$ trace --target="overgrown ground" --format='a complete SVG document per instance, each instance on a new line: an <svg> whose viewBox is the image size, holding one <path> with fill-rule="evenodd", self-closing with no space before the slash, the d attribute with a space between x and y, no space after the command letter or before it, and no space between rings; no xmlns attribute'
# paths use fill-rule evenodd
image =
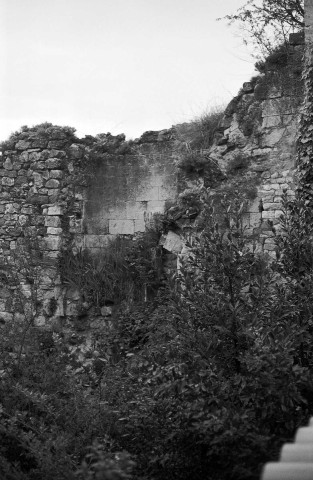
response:
<svg viewBox="0 0 313 480"><path fill-rule="evenodd" d="M156 245L151 238L139 242L137 250L127 250L119 264L107 262L101 278L119 274L121 265L126 269L129 283L141 274L141 285L149 285L156 292L148 302L129 301L119 313L110 332L95 339L88 349L66 343L60 334L38 331L31 323L14 322L1 325L0 358L0 477L6 480L113 479L155 480L184 479L240 480L258 478L262 464L276 457L281 444L291 438L298 426L305 423L313 410L312 366L313 362L312 321L313 264L312 229L309 212L300 198L290 202L286 196L280 234L276 234L277 259L273 261L256 254L246 236L241 220L243 206L240 201L225 202L222 222L220 211L216 221L214 206L207 200L204 205L205 228L189 247L190 256L177 275L166 279L160 277L156 261Z"/></svg>

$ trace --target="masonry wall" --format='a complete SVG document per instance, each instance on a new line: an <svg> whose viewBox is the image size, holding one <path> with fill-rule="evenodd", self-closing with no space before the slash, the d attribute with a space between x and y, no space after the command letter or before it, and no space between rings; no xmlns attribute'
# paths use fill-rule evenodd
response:
<svg viewBox="0 0 313 480"><path fill-rule="evenodd" d="M14 135L3 145L3 154L0 160L0 269L1 274L0 289L0 318L4 321L8 319L27 317L34 313L33 308L36 307L36 317L39 324L44 324L49 317L59 315L63 308L60 302L60 282L57 271L57 258L69 228L70 212L76 202L75 194L71 185L69 168L70 164L71 146L75 137L72 129L56 127L49 124L31 129L25 128L18 134ZM53 303L54 309L49 308Z"/></svg>
<svg viewBox="0 0 313 480"><path fill-rule="evenodd" d="M116 235L133 235L139 232L144 232L147 224L155 213L163 213L167 201L175 199L177 192L177 175L172 156L173 150L172 130L166 130L161 132L147 132L132 146L132 154L104 157L97 166L90 180L86 193L83 217L84 228L83 245L90 249L96 249L104 245L108 240Z"/></svg>
<svg viewBox="0 0 313 480"><path fill-rule="evenodd" d="M57 275L57 259L63 248L81 247L96 251L117 235L134 235L144 231L153 214L164 212L168 202L176 199L179 183L174 158L182 138L178 139L176 128L159 132L147 132L124 151L116 150L114 154L101 154L90 170L88 166L92 156L94 140L89 144L76 138L73 129L46 124L31 128L24 128L4 143L0 166L0 253L2 259L12 259L26 238L38 238L44 261L49 260L49 267L41 271L39 325L71 314L71 308L66 299L66 292ZM262 74L245 83L239 93L227 107L213 146L206 154L226 173L228 165L240 156L249 160L247 179L256 185L257 195L248 208L246 220L249 234L259 239L260 250L273 254L275 248L271 230L278 222L281 211L281 197L284 191L293 196L296 183L295 168L297 153L296 141L303 97L303 87L301 79L303 49L303 35L291 35L289 53L280 52L269 58L261 68ZM0 320L11 319L15 312L10 298L16 291L14 284L6 282L4 270L0 268ZM312 0L306 0L306 41L313 40ZM184 244L171 231L163 246L178 255ZM194 212L179 212L182 227L192 228ZM122 140L108 134L103 136L104 144ZM25 295L29 295L31 286L25 278L22 283Z"/></svg>
<svg viewBox="0 0 313 480"><path fill-rule="evenodd" d="M259 236L261 250L271 253L275 248L268 219L274 226L278 224L281 213L281 197L285 189L289 195L293 195L296 180L295 175L295 168L297 157L297 139L303 95L303 86L301 78L304 43L303 34L295 34L290 36L290 45L287 53L283 51L271 56L263 66L263 73L244 84L237 97L232 100L226 109L225 113L215 145L211 148L210 155L217 160L220 166L226 170L228 165L240 154L249 160L248 176L257 187L257 194L255 200L250 203L246 218L249 233Z"/></svg>
<svg viewBox="0 0 313 480"><path fill-rule="evenodd" d="M75 137L74 129L45 124L30 128L25 127L3 144L3 153L0 162L0 322L25 317L25 306L30 313L35 295L38 309L35 313L37 325L58 322L63 318L76 315L80 293L62 284L58 271L59 256L64 249L78 247L86 248L94 252L106 246L108 240L120 235L134 235L144 230L154 214L163 212L167 200L175 198L177 181L172 156L172 131L148 132L132 145L130 151L122 135L122 150L126 148L128 153L104 153L93 163L93 148ZM31 246L31 262L37 263L35 256L40 255L39 266L31 274L20 267L27 252L25 245ZM103 144L120 143L120 138L103 134ZM22 297L24 305L20 312L16 305ZM8 266L14 274L6 275ZM37 279L29 277L35 274Z"/></svg>

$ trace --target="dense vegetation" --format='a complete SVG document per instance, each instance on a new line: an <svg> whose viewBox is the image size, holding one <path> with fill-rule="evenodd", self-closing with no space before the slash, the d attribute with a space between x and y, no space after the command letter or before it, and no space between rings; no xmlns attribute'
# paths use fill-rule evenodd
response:
<svg viewBox="0 0 313 480"><path fill-rule="evenodd" d="M127 302L116 316L113 329L95 338L90 346L72 345L59 334L37 329L29 322L8 322L1 325L0 362L0 476L5 480L114 479L160 480L177 479L258 479L261 465L276 455L281 444L292 436L296 428L312 414L313 388L312 378L313 346L312 337L313 265L312 229L305 204L298 196L293 202L285 196L280 231L274 232L277 243L277 258L272 260L257 254L245 233L242 221L243 204L238 201L225 202L222 222L220 211L217 222L213 202L203 198L204 230L194 240L178 274L160 282L158 293L148 302ZM137 256L133 251L132 269L142 262L144 271L151 258L148 249L155 248L150 241L139 243L148 251Z"/></svg>

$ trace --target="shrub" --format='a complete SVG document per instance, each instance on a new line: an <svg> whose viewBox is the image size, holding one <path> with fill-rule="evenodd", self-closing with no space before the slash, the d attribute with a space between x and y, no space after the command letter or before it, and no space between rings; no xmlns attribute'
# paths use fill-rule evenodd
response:
<svg viewBox="0 0 313 480"><path fill-rule="evenodd" d="M227 174L229 175L233 175L240 174L245 171L246 171L250 163L248 158L244 155L240 153L239 153L234 156L231 159L228 163L226 169Z"/></svg>
<svg viewBox="0 0 313 480"><path fill-rule="evenodd" d="M188 145L191 151L199 151L209 149L212 145L222 119L224 114L224 106L217 107L213 107L199 116L189 123L180 124L175 127L177 139L184 145Z"/></svg>
<svg viewBox="0 0 313 480"><path fill-rule="evenodd" d="M160 221L156 217L146 232L138 236L133 240L122 237L118 237L110 242L100 253L93 255L87 250L80 249L75 252L64 250L61 254L59 260L59 268L63 282L76 289L81 293L83 300L89 302L97 308L102 307L108 299L117 303L124 301L142 300L155 290L160 280L161 272L161 248L158 244L160 236Z"/></svg>
<svg viewBox="0 0 313 480"><path fill-rule="evenodd" d="M216 480L231 479L258 479L262 463L277 455L280 444L290 438L299 424L306 420L311 411L309 403L312 383L311 327L309 322L302 322L304 307L298 302L295 276L290 282L282 267L256 254L245 236L242 220L243 206L239 200L230 204L225 203L223 228L218 224L213 204L207 202L205 230L188 245L189 253L170 289L160 297L153 312L148 312L140 327L145 331L144 342L127 343L119 360L124 366L126 388L129 396L126 401L119 397L120 426L115 433L120 445L137 457L136 475L156 479L181 479L209 477Z"/></svg>

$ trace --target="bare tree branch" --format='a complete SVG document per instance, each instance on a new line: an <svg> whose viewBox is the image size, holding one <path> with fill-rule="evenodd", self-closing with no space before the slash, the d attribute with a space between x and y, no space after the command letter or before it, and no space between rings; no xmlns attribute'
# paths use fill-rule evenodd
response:
<svg viewBox="0 0 313 480"><path fill-rule="evenodd" d="M258 57L266 55L281 43L285 42L290 33L301 30L304 26L304 0L262 0L261 4L253 0L249 0L233 14L228 15L223 18L229 21L230 25L237 22L246 33L249 40L244 38L245 44L253 45L257 48Z"/></svg>

